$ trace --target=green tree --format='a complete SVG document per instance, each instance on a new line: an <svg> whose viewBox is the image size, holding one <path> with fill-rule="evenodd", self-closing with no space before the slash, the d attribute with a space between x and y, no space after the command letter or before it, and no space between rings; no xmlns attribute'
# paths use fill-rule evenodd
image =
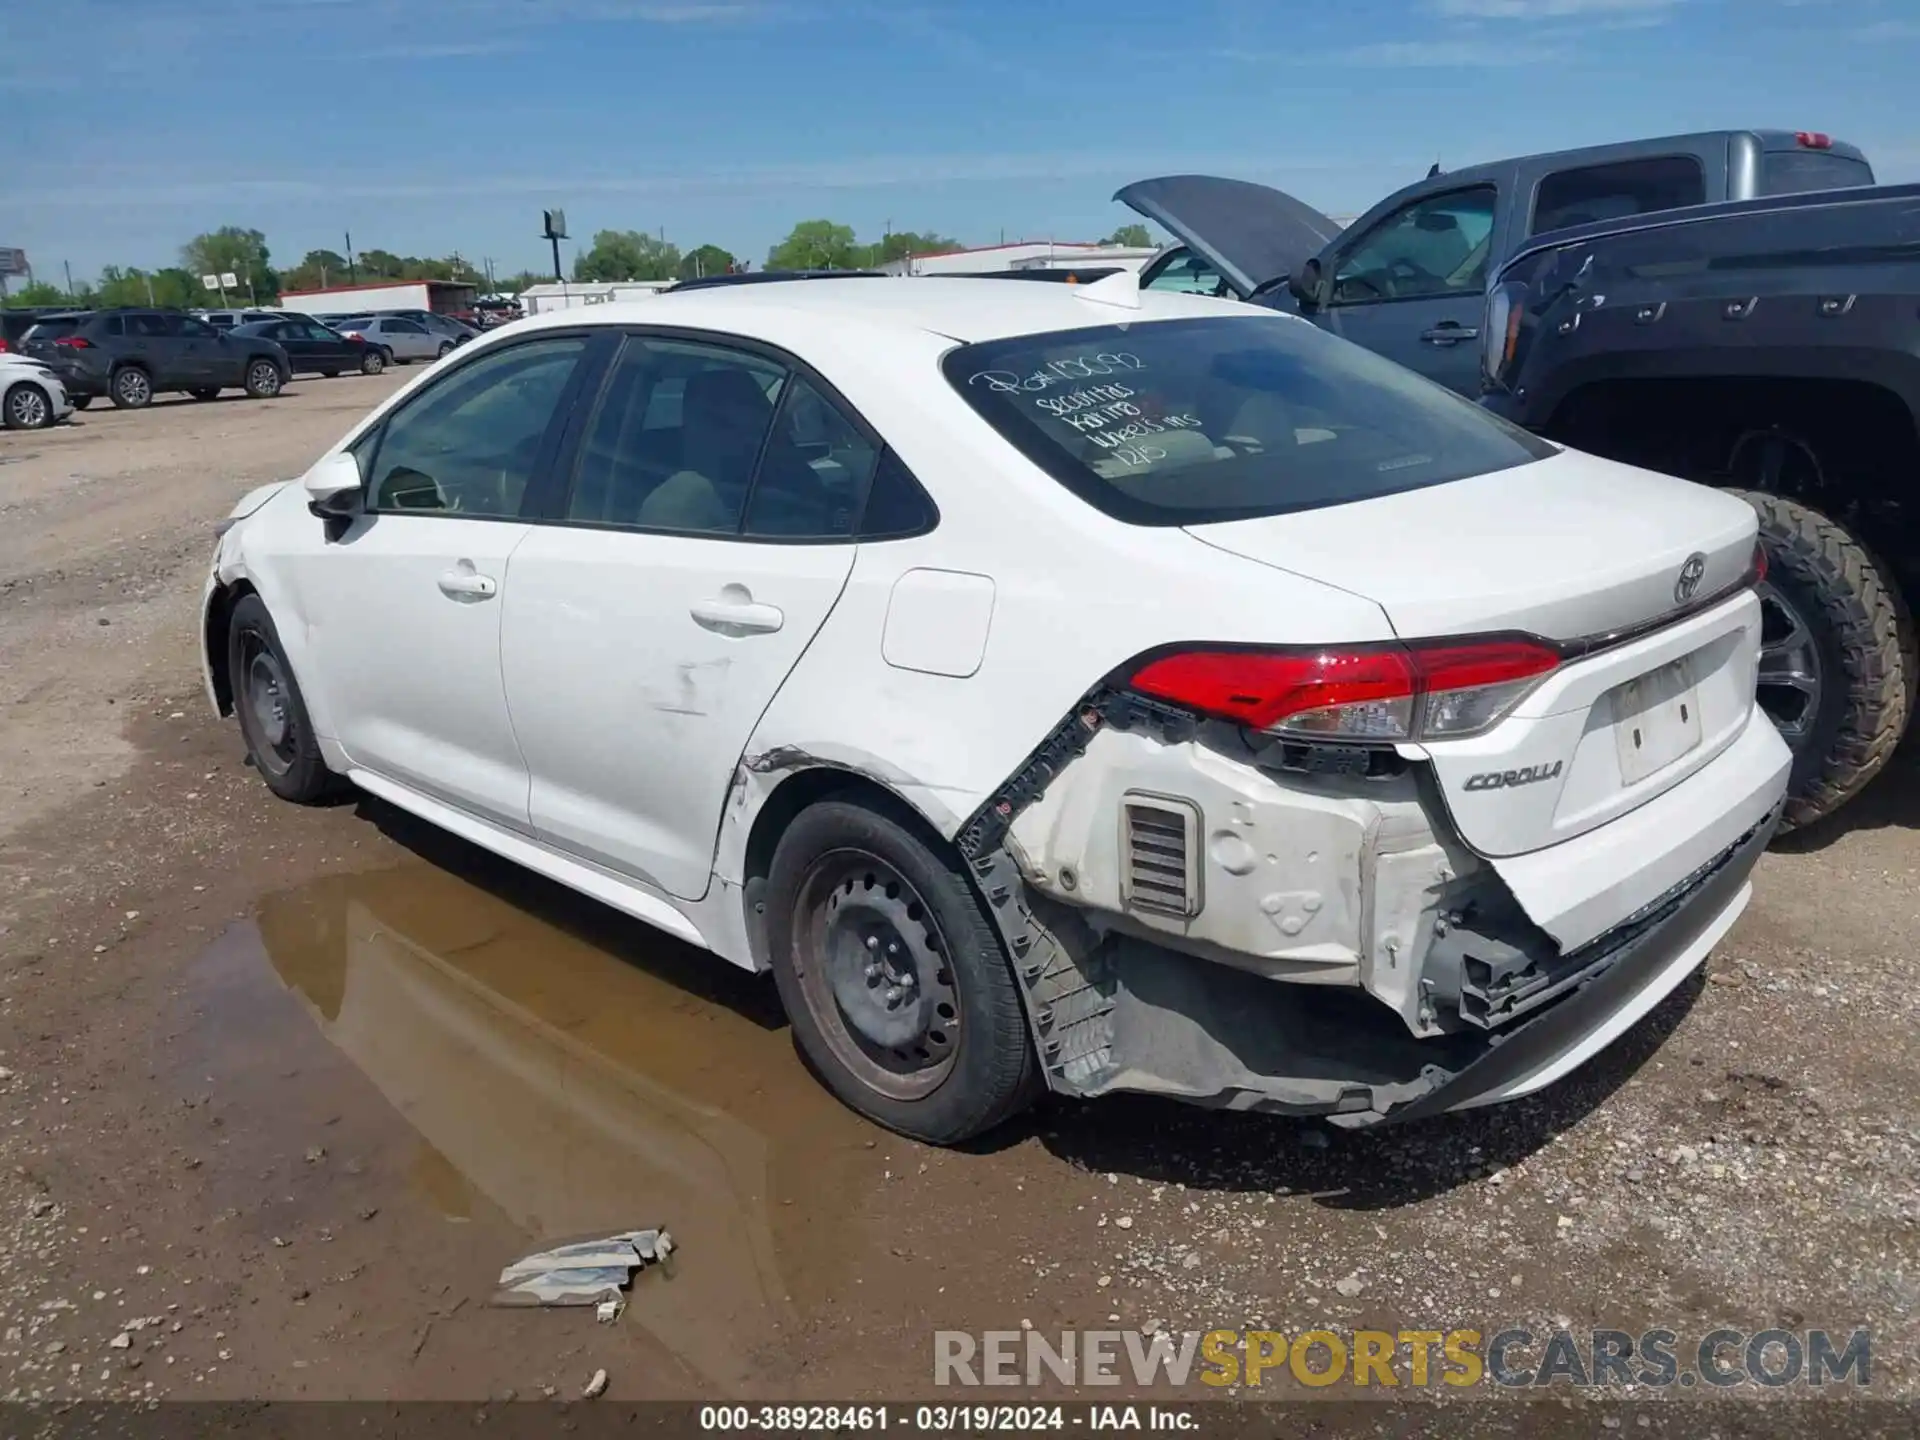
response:
<svg viewBox="0 0 1920 1440"><path fill-rule="evenodd" d="M960 241L930 232L923 233L903 231L888 233L872 250L871 264L875 266L914 255L923 255L960 249Z"/></svg>
<svg viewBox="0 0 1920 1440"><path fill-rule="evenodd" d="M576 256L573 268L573 280L580 282L601 282L635 280L664 280L674 278L680 269L681 257L677 247L655 236L639 231L601 230L594 235L592 246L585 254Z"/></svg>
<svg viewBox="0 0 1920 1440"><path fill-rule="evenodd" d="M329 249L309 250L298 266L281 273L281 289L299 291L318 289L350 283L350 268L345 257Z"/></svg>
<svg viewBox="0 0 1920 1440"><path fill-rule="evenodd" d="M391 252L377 249L359 251L357 262L357 271L363 281L400 278L404 271L404 260Z"/></svg>
<svg viewBox="0 0 1920 1440"><path fill-rule="evenodd" d="M859 245L852 228L823 218L798 222L784 240L770 250L766 266L773 270L822 269L859 269L867 263L869 250Z"/></svg>
<svg viewBox="0 0 1920 1440"><path fill-rule="evenodd" d="M70 297L59 287L43 281L34 280L7 295L6 306L17 308L39 308L57 306L70 303Z"/></svg>
<svg viewBox="0 0 1920 1440"><path fill-rule="evenodd" d="M217 230L197 236L182 248L182 265L197 275L232 273L238 277L238 288L245 294L250 288L254 299L268 301L278 294L278 278L269 266L269 253L264 233L235 226L224 226Z"/></svg>
<svg viewBox="0 0 1920 1440"><path fill-rule="evenodd" d="M680 278L689 279L729 273L739 264L731 253L713 244L703 244L683 256L679 268Z"/></svg>
<svg viewBox="0 0 1920 1440"><path fill-rule="evenodd" d="M1100 243L1107 245L1134 247L1150 247L1153 243L1150 233L1144 224L1134 223L1120 227Z"/></svg>

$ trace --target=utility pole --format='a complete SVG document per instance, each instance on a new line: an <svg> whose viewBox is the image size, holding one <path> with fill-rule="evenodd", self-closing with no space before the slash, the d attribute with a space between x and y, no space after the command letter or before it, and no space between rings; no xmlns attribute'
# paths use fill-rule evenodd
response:
<svg viewBox="0 0 1920 1440"><path fill-rule="evenodd" d="M65 273L66 281L66 289L70 298L74 296L70 265L68 262L63 260L63 269Z"/></svg>
<svg viewBox="0 0 1920 1440"><path fill-rule="evenodd" d="M143 278L149 307L153 307L156 303L155 300L151 276L143 274Z"/></svg>
<svg viewBox="0 0 1920 1440"><path fill-rule="evenodd" d="M357 284L357 271L350 231L345 233L346 249L346 257L349 269L350 284Z"/></svg>

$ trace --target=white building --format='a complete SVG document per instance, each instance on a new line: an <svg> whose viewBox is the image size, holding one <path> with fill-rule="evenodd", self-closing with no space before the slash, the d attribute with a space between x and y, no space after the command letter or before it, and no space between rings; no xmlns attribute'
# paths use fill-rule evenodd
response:
<svg viewBox="0 0 1920 1440"><path fill-rule="evenodd" d="M652 296L675 282L669 280L619 282L551 282L527 287L518 297L524 313L529 316L579 306L630 300Z"/></svg>
<svg viewBox="0 0 1920 1440"><path fill-rule="evenodd" d="M913 256L883 264L880 269L894 275L942 275L975 274L1011 270L1083 266L1122 267L1137 272L1159 252L1157 247L1111 246L1088 242L1047 241L1022 241Z"/></svg>

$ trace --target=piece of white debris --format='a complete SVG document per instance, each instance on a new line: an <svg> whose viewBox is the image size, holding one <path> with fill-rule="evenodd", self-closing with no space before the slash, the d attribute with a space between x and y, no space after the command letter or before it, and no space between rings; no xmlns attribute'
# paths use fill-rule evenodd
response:
<svg viewBox="0 0 1920 1440"><path fill-rule="evenodd" d="M1133 1225L1133 1217L1124 1215L1115 1220L1116 1227L1123 1230L1131 1229Z"/></svg>
<svg viewBox="0 0 1920 1440"><path fill-rule="evenodd" d="M1109 1275L1100 1275L1096 1281L1096 1285L1100 1288L1106 1288L1110 1286L1113 1278Z"/></svg>
<svg viewBox="0 0 1920 1440"><path fill-rule="evenodd" d="M590 1399L599 1397L607 1389L609 1381L608 1372L604 1369L597 1369L587 1383L583 1391L583 1398Z"/></svg>
<svg viewBox="0 0 1920 1440"><path fill-rule="evenodd" d="M131 1335L124 1331L116 1335L109 1343L109 1348L123 1350L129 1348L131 1344Z"/></svg>
<svg viewBox="0 0 1920 1440"><path fill-rule="evenodd" d="M145 1277L151 1273L151 1265L142 1264L136 1267L136 1275Z"/></svg>
<svg viewBox="0 0 1920 1440"><path fill-rule="evenodd" d="M1558 1216L1556 1224L1558 1229L1563 1230L1571 1229L1575 1223L1572 1217L1563 1215Z"/></svg>
<svg viewBox="0 0 1920 1440"><path fill-rule="evenodd" d="M0 1083L14 1078L15 1072L7 1067L0 1066Z"/></svg>
<svg viewBox="0 0 1920 1440"><path fill-rule="evenodd" d="M599 1323L608 1324L616 1322L624 1311L625 1302L617 1295L601 1301L596 1308L596 1318Z"/></svg>
<svg viewBox="0 0 1920 1440"><path fill-rule="evenodd" d="M665 1259L674 1249L670 1235L662 1229L623 1232L601 1239L570 1243L532 1254L505 1267L499 1275L499 1288L490 1302L497 1306L536 1307L600 1306L603 1302L618 1298L637 1270Z"/></svg>
<svg viewBox="0 0 1920 1440"><path fill-rule="evenodd" d="M1334 1289L1344 1297L1351 1298L1359 1294L1364 1288L1364 1283L1357 1271L1351 1273L1334 1283Z"/></svg>

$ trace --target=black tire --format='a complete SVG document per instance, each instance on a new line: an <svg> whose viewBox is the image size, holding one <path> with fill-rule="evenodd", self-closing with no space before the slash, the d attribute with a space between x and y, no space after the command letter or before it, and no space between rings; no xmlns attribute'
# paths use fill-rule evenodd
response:
<svg viewBox="0 0 1920 1440"><path fill-rule="evenodd" d="M9 429L41 429L51 427L55 422L51 397L45 389L28 381L21 381L8 388L4 397L0 397L0 423Z"/></svg>
<svg viewBox="0 0 1920 1440"><path fill-rule="evenodd" d="M84 410L90 406L94 397L90 395L71 395L70 398L75 410Z"/></svg>
<svg viewBox="0 0 1920 1440"><path fill-rule="evenodd" d="M383 372L387 363L385 355L378 351L372 351L363 356L360 363L360 370L363 375L376 376Z"/></svg>
<svg viewBox="0 0 1920 1440"><path fill-rule="evenodd" d="M325 767L300 689L280 642L269 611L257 595L248 594L234 606L228 629L228 668L235 712L253 764L269 787L279 798L302 804L316 803L336 793L342 781Z"/></svg>
<svg viewBox="0 0 1920 1440"><path fill-rule="evenodd" d="M257 399L269 399L279 394L283 383L280 369L273 361L262 357L249 361L244 378L243 388L248 396Z"/></svg>
<svg viewBox="0 0 1920 1440"><path fill-rule="evenodd" d="M337 369L327 369L320 372L323 378L328 379L333 379L338 377L341 372Z"/></svg>
<svg viewBox="0 0 1920 1440"><path fill-rule="evenodd" d="M151 377L139 366L127 365L114 372L109 387L111 401L117 408L130 409L144 408L152 402L153 388Z"/></svg>
<svg viewBox="0 0 1920 1440"><path fill-rule="evenodd" d="M953 1145L989 1130L1026 1106L1036 1091L1037 1067L1021 997L995 928L960 864L942 852L936 837L923 838L904 807L898 817L861 803L827 799L804 810L790 823L773 857L766 892L767 933L773 973L799 1049L833 1092L852 1109L897 1132L936 1144ZM898 1028L885 1037L862 1032L865 1025ZM837 996L851 995L853 1013Z"/></svg>
<svg viewBox="0 0 1920 1440"><path fill-rule="evenodd" d="M452 343L448 342L442 342L438 348L436 358L444 358L451 353L454 347Z"/></svg>
<svg viewBox="0 0 1920 1440"><path fill-rule="evenodd" d="M205 402L216 400L221 392L217 387L202 387L188 391L189 396L196 401Z"/></svg>
<svg viewBox="0 0 1920 1440"><path fill-rule="evenodd" d="M1766 611L1760 697L1794 753L1782 828L1805 826L1832 814L1862 789L1885 766L1903 736L1912 709L1916 676L1914 626L1888 570L1842 526L1791 499L1759 492L1733 490L1756 509L1769 566L1763 595ZM1816 668L1811 696L1794 711L1788 702L1806 687L1778 683L1785 674L1806 675L1809 660ZM1789 665L1796 622L1807 642L1796 647L1803 663Z"/></svg>

